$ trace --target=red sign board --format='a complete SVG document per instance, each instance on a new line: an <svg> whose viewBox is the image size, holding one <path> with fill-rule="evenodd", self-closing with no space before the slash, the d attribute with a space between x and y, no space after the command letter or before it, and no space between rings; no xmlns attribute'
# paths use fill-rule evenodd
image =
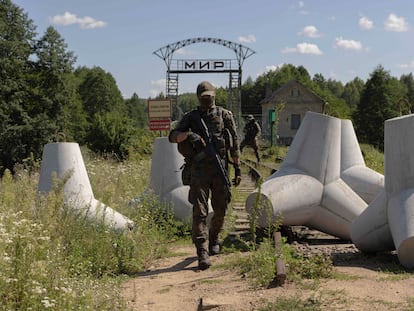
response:
<svg viewBox="0 0 414 311"><path fill-rule="evenodd" d="M155 119L150 119L150 130L158 131L167 130L167 131L170 130L170 123L171 123L170 119L161 119L153 120Z"/></svg>
<svg viewBox="0 0 414 311"><path fill-rule="evenodd" d="M170 98L165 100L148 100L148 114L150 125L150 130L158 130L156 131L170 130L171 116L171 102Z"/></svg>

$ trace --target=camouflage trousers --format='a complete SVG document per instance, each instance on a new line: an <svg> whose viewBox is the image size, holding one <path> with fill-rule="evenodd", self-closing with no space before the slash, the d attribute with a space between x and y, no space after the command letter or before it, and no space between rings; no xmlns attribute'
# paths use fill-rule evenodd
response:
<svg viewBox="0 0 414 311"><path fill-rule="evenodd" d="M192 230L192 239L197 248L203 248L207 249L207 240L214 243L218 242L218 236L223 227L227 207L229 202L226 193L225 184L218 174L214 162L205 159L199 162L194 161L191 167L191 181L189 193L189 201L193 207ZM214 212L208 229L207 220L209 206L208 202L211 193L211 205Z"/></svg>
<svg viewBox="0 0 414 311"><path fill-rule="evenodd" d="M240 152L242 152L244 147L248 146L252 148L253 149L257 160L260 161L260 158L258 150L259 149L257 139L255 138L251 139L245 139L241 142L240 147Z"/></svg>

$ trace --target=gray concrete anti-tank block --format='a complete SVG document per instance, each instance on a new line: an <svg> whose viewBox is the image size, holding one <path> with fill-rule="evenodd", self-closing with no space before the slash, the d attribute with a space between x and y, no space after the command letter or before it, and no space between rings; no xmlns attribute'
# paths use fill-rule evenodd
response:
<svg viewBox="0 0 414 311"><path fill-rule="evenodd" d="M384 191L384 176L381 174L367 167L366 166L351 120L341 120L341 179L353 190L368 204L373 201L376 196L381 192Z"/></svg>
<svg viewBox="0 0 414 311"><path fill-rule="evenodd" d="M366 202L359 196L340 178L341 172L341 135L342 123L340 119L312 112L307 112L299 129L279 170L271 176L261 185L260 192L258 188L246 199L246 209L251 215L255 215L259 209L258 223L264 227L274 223L281 217L282 224L289 225L305 225L329 234L345 239L350 239L350 224L367 206ZM349 150L355 152L360 152L358 145L358 150Z"/></svg>
<svg viewBox="0 0 414 311"><path fill-rule="evenodd" d="M181 168L184 163L184 157L177 151L177 144L173 144L169 142L167 137L159 137L154 139L152 154L152 158L150 174L150 185L157 195L161 197L178 187L183 186L181 178Z"/></svg>
<svg viewBox="0 0 414 311"><path fill-rule="evenodd" d="M281 168L288 167L294 167L300 170L324 184L327 184L338 179L340 175L341 133L341 120L333 117L312 112L307 112L283 162Z"/></svg>
<svg viewBox="0 0 414 311"><path fill-rule="evenodd" d="M399 261L405 268L414 268L414 152L414 142L411 134L414 130L414 114L390 119L385 121L384 153L385 157L385 189L367 208L353 223L351 227L351 239L360 250L370 252L397 250Z"/></svg>
<svg viewBox="0 0 414 311"><path fill-rule="evenodd" d="M351 235L351 239L357 248L365 252L369 252L390 251L395 249L395 248L388 222L387 208L385 190L383 190L368 206L352 223L350 231Z"/></svg>
<svg viewBox="0 0 414 311"><path fill-rule="evenodd" d="M121 214L95 199L86 169L78 143L50 143L44 146L38 188L39 194L47 194L53 188L53 176L60 179L69 177L64 186L64 195L65 203L77 209L88 216L90 220L103 220L105 224L116 229L124 229L134 227L134 222Z"/></svg>
<svg viewBox="0 0 414 311"><path fill-rule="evenodd" d="M192 206L188 201L189 186L184 186L181 177L181 168L184 163L184 158L178 151L177 144L169 142L167 137L160 137L155 139L153 146L152 160L150 174L150 185L159 199L171 205L174 211L175 218L186 222L192 222ZM208 221L210 221L213 211L209 200L209 212Z"/></svg>
<svg viewBox="0 0 414 311"><path fill-rule="evenodd" d="M387 208L388 220L398 257L402 265L408 268L414 268L414 165L414 141L412 135L414 131L414 115L410 115L392 119L385 121L385 184L386 198L388 203Z"/></svg>

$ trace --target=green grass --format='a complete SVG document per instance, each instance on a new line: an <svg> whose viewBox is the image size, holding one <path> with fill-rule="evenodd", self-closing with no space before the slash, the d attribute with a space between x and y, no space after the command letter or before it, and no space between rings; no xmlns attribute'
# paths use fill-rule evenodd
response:
<svg viewBox="0 0 414 311"><path fill-rule="evenodd" d="M384 174L384 155L382 152L370 145L365 144L361 144L360 146L364 159L366 166L382 174Z"/></svg>
<svg viewBox="0 0 414 311"><path fill-rule="evenodd" d="M120 285L124 277L145 270L157 258L175 255L168 252L169 243L191 243L188 225L175 221L171 212L148 188L149 180L150 160L140 157L122 162L97 156L82 149L91 184L96 198L136 222L138 226L132 231L118 233L99 223L93 223L73 211L72 207L63 205L62 189L64 185L62 181L56 181L53 191L46 197L38 197L37 190L40 164L32 159L29 166L18 167L14 176L6 172L0 182L0 292L1 310L128 310L120 292ZM254 233L252 241L240 241L239 246L234 243L223 250L236 253L229 266L236 267L251 283L253 287L267 287L275 276L275 252L269 236L259 239ZM296 254L290 246L285 244L283 250L283 258L289 270L289 281L315 280L332 276L332 264L329 259L322 256L306 257ZM296 298L286 298L277 302L278 306L263 310L289 310L290 305L296 310L319 310L320 302L316 297L303 300ZM383 172L383 155L368 146L363 148L366 165L378 171ZM271 150L266 156L273 157L283 151ZM233 217L229 211L227 221L231 227ZM240 256L237 251L250 251Z"/></svg>
<svg viewBox="0 0 414 311"><path fill-rule="evenodd" d="M98 222L94 223L74 211L73 207L64 205L62 191L65 182L56 180L53 190L46 196L38 196L37 191L39 175L38 164L36 169L28 170L24 167L19 168L13 177L7 170L0 182L0 295L1 310L126 310L126 305L120 293L120 285L124 275L130 275L145 270L155 259L168 254L168 243L173 240L186 239L188 227L174 220L171 211L163 204L159 202L154 194L147 189L150 164L149 160L119 162L85 153L84 157L95 197L100 201L115 209L136 222L137 227L133 231L117 232Z"/></svg>

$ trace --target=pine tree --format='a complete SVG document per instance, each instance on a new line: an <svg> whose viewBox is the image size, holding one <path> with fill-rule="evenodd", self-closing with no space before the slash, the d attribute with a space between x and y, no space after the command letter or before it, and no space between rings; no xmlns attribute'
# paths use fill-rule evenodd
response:
<svg viewBox="0 0 414 311"><path fill-rule="evenodd" d="M384 124L385 120L392 118L398 115L398 111L397 82L391 76L380 64L371 74L365 85L360 101L354 114L354 118L356 126L357 135L360 142L368 143L377 147L382 150L384 146Z"/></svg>

